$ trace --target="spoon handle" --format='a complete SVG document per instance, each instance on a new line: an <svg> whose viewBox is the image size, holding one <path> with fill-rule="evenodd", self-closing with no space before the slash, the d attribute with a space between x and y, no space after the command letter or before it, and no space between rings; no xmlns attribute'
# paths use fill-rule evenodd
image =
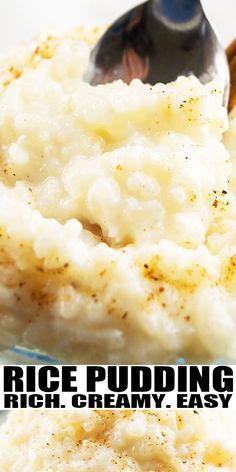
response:
<svg viewBox="0 0 236 472"><path fill-rule="evenodd" d="M227 55L230 68L231 80L230 100L229 103L229 111L231 111L235 106L236 108L236 38L230 45L227 50Z"/></svg>

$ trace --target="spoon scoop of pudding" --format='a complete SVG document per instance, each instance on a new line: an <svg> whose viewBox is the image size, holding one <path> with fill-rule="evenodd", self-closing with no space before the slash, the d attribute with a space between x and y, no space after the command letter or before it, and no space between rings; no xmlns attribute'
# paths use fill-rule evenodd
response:
<svg viewBox="0 0 236 472"><path fill-rule="evenodd" d="M179 76L195 75L204 84L216 78L222 81L224 88L224 105L227 105L229 92L229 70L225 53L211 25L205 15L200 0L150 0L129 11L113 23L96 45L91 54L89 67L84 78L93 85L103 84L119 79L129 84L135 77L146 83L155 84L159 82L166 83L173 81Z"/></svg>

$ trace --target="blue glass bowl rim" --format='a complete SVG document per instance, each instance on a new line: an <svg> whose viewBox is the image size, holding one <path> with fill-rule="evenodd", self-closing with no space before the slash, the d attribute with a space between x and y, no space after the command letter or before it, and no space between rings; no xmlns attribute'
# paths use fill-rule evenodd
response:
<svg viewBox="0 0 236 472"><path fill-rule="evenodd" d="M22 356L22 359L26 360L39 362L43 363L47 363L53 365L63 365L64 363L63 361L53 357L41 352L28 349L23 347L17 346L10 348L10 352L19 356ZM213 361L211 364L218 365L229 365L234 364L233 362L225 359L220 358L216 358L214 363ZM187 365L186 361L183 357L179 357L176 361L176 365ZM206 365L203 363L201 363L201 365ZM209 364L208 362L207 365Z"/></svg>

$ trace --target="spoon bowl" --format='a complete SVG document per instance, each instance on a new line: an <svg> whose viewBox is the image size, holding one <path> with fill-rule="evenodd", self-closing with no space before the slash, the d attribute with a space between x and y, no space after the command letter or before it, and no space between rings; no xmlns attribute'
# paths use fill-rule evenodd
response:
<svg viewBox="0 0 236 472"><path fill-rule="evenodd" d="M173 81L180 75L188 76L193 75L199 78L202 83L206 83L216 78L220 80L224 88L224 105L227 106L229 95L229 68L225 52L204 12L200 0L150 0L129 11L113 23L101 38L91 53L90 64L84 79L93 85L104 84L120 79L129 84L133 79L138 78L144 82L153 85L159 82L166 83Z"/></svg>

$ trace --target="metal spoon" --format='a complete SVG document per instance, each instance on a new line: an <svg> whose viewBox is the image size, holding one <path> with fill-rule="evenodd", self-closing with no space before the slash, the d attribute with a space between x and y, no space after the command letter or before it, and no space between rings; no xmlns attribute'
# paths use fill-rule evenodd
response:
<svg viewBox="0 0 236 472"><path fill-rule="evenodd" d="M207 19L201 4L200 0L150 0L129 11L113 23L99 41L91 54L89 69L85 75L85 79L93 85L108 83L120 79L129 84L133 78L138 78L146 83L154 84L158 82L169 83L181 75L195 75L203 84L215 78L221 79L224 89L224 105L227 106L229 94L229 69L225 53L211 25Z"/></svg>

